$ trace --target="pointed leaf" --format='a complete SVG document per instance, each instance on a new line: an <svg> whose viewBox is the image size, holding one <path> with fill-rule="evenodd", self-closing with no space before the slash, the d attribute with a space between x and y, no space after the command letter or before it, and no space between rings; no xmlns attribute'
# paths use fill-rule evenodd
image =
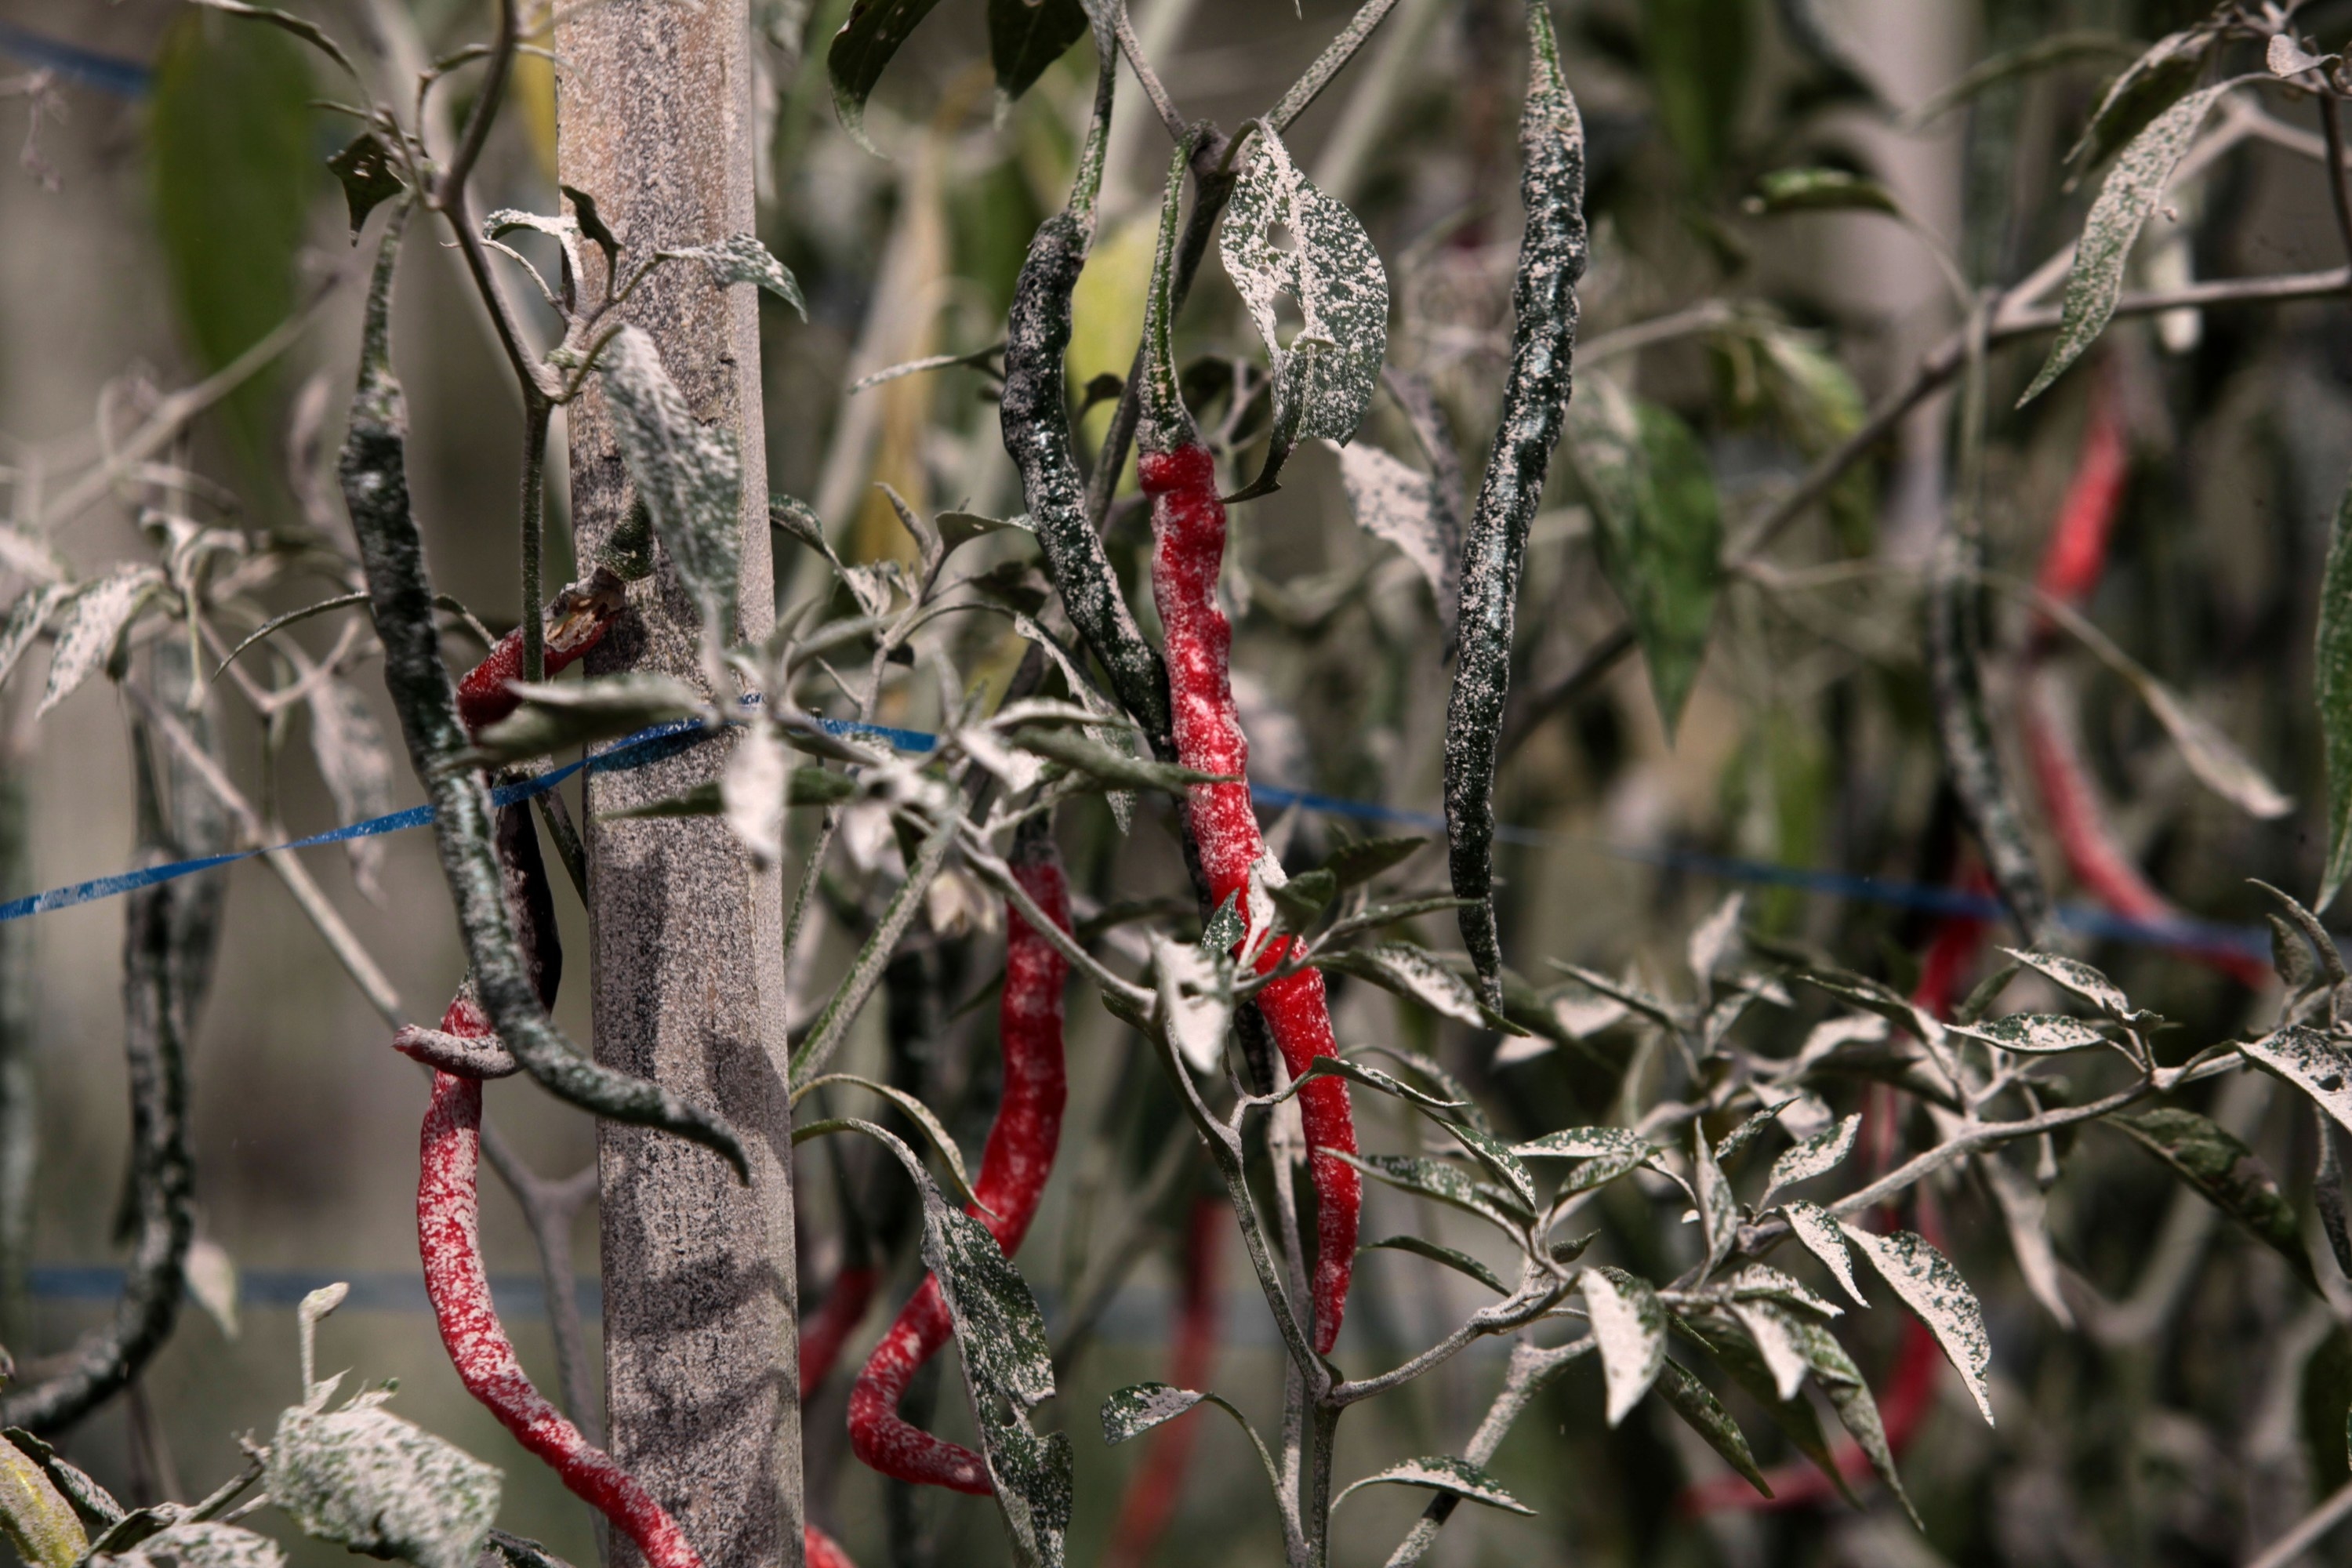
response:
<svg viewBox="0 0 2352 1568"><path fill-rule="evenodd" d="M2002 952L2119 1021L2136 1021L2148 1016L2134 1010L2123 991L2095 967L2062 954L2002 948Z"/></svg>
<svg viewBox="0 0 2352 1568"><path fill-rule="evenodd" d="M2161 1161L2225 1215L2284 1258L2303 1281L2315 1290L2319 1289L2296 1215L2263 1162L2241 1140L2211 1120L2182 1109L2167 1107L2135 1114L2117 1114L2109 1122Z"/></svg>
<svg viewBox="0 0 2352 1568"><path fill-rule="evenodd" d="M58 605L74 594L71 584L54 583L26 588L11 606L6 622L0 628L0 686L4 686L17 663L35 642Z"/></svg>
<svg viewBox="0 0 2352 1568"><path fill-rule="evenodd" d="M143 1539L127 1552L107 1553L105 1561L121 1568L282 1568L287 1555L276 1542L251 1530L218 1521L186 1521L173 1523Z"/></svg>
<svg viewBox="0 0 2352 1568"><path fill-rule="evenodd" d="M1802 1141L1778 1157L1770 1170L1767 1189L1758 1203L1759 1207L1769 1205L1771 1196L1782 1187L1793 1185L1833 1170L1847 1158L1854 1145L1862 1119L1860 1112L1848 1115L1837 1124Z"/></svg>
<svg viewBox="0 0 2352 1568"><path fill-rule="evenodd" d="M1099 1411L1105 1443L1115 1447L1192 1409L1205 1399L1202 1394L1158 1382L1148 1382L1119 1388L1105 1398Z"/></svg>
<svg viewBox="0 0 2352 1568"><path fill-rule="evenodd" d="M656 257L666 260L683 259L701 261L712 284L721 288L748 282L791 306L804 321L807 317L806 305L795 278L756 237L746 232L709 244L657 251Z"/></svg>
<svg viewBox="0 0 2352 1568"><path fill-rule="evenodd" d="M2110 85L2064 162L2086 169L2095 167L2118 148L2130 142L2192 87L2220 35L2210 21L2165 37L2133 61Z"/></svg>
<svg viewBox="0 0 2352 1568"><path fill-rule="evenodd" d="M1948 1024L1949 1032L2003 1049L2022 1054L2060 1054L2110 1045L2109 1037L2095 1026L2069 1016L2018 1012L1994 1018L1977 1025Z"/></svg>
<svg viewBox="0 0 2352 1568"><path fill-rule="evenodd" d="M620 447L637 495L681 582L700 610L708 638L725 639L735 636L741 520L739 514L741 465L730 433L724 425L706 426L697 419L664 365L652 338L639 328L625 325L604 349L599 362Z"/></svg>
<svg viewBox="0 0 2352 1568"><path fill-rule="evenodd" d="M2341 1125L2352 1130L2352 1049L2336 1037L2295 1025L2238 1047L2249 1058L2295 1086Z"/></svg>
<svg viewBox="0 0 2352 1568"><path fill-rule="evenodd" d="M1792 1319L1790 1332L1843 1424L1871 1463L1874 1471L1898 1500L1916 1529L1926 1530L1900 1479L1892 1447L1874 1399L1856 1365L1830 1331L1818 1324Z"/></svg>
<svg viewBox="0 0 2352 1568"><path fill-rule="evenodd" d="M1333 1507L1361 1488L1378 1484L1396 1484L1425 1488L1517 1514L1533 1517L1535 1510L1519 1502L1480 1467L1455 1457L1430 1456L1405 1461L1350 1484L1333 1498Z"/></svg>
<svg viewBox="0 0 2352 1568"><path fill-rule="evenodd" d="M12 1445L0 1443L0 1530L28 1568L71 1568L89 1548L87 1534L73 1508L52 1484L41 1467Z"/></svg>
<svg viewBox="0 0 2352 1568"><path fill-rule="evenodd" d="M2352 485L2348 485L2335 517L2319 595L2315 674L2328 789L2326 859L2318 894L2312 902L2315 912L2326 912L2352 870Z"/></svg>
<svg viewBox="0 0 2352 1568"><path fill-rule="evenodd" d="M1587 1268L1578 1278L1585 1298L1604 1373L1607 1425L1614 1428L1658 1377L1665 1361L1666 1311L1652 1286L1622 1268Z"/></svg>
<svg viewBox="0 0 2352 1568"><path fill-rule="evenodd" d="M1873 211L1899 216L1901 210L1892 193L1878 182L1845 170L1831 167L1797 167L1770 171L1759 178L1756 192L1742 205L1749 215L1767 216L1830 211Z"/></svg>
<svg viewBox="0 0 2352 1568"><path fill-rule="evenodd" d="M1629 1130L1613 1126L1563 1129L1515 1147L1512 1152L1520 1158L1586 1158L1599 1156L1632 1156L1637 1163L1655 1157L1659 1150L1650 1141Z"/></svg>
<svg viewBox="0 0 2352 1568"><path fill-rule="evenodd" d="M1989 1425L1993 1423L1986 1374L1990 1362L1990 1347L1980 1307L1972 1290L1947 1258L1923 1237L1906 1230L1883 1237L1843 1222L1840 1226L1850 1245L1860 1250L1917 1317L1931 1330L1954 1367L1958 1370Z"/></svg>
<svg viewBox="0 0 2352 1568"><path fill-rule="evenodd" d="M863 121L866 101L883 71L904 41L937 4L937 0L857 0L827 50L826 63L838 120L853 139L868 152L878 152L867 137Z"/></svg>
<svg viewBox="0 0 2352 1568"><path fill-rule="evenodd" d="M1289 1099L1307 1080L1325 1077L1339 1077L1381 1093L1392 1095L1435 1115L1459 1111L1463 1103L1423 1091L1381 1070L1345 1058L1318 1056L1305 1073L1276 1099Z"/></svg>
<svg viewBox="0 0 2352 1568"><path fill-rule="evenodd" d="M333 1413L297 1406L283 1413L270 1446L264 1479L271 1501L309 1535L368 1555L404 1558L423 1568L470 1568L498 1509L500 1472L374 1404L355 1403Z"/></svg>
<svg viewBox="0 0 2352 1568"><path fill-rule="evenodd" d="M674 677L648 672L636 672L575 681L512 684L510 689L520 700L515 712L481 731L467 760L494 765L524 760L633 733L650 726L704 714L708 707L694 688Z"/></svg>
<svg viewBox="0 0 2352 1568"><path fill-rule="evenodd" d="M329 169L335 174L345 194L352 244L357 243L368 215L380 204L400 195L405 187L398 177L390 151L374 131L363 132L327 161Z"/></svg>
<svg viewBox="0 0 2352 1568"><path fill-rule="evenodd" d="M1409 1234L1391 1237L1368 1243L1359 1248L1359 1254L1376 1249L1386 1249L1408 1252L1450 1268L1486 1286L1499 1294L1508 1295L1508 1287L1492 1268L1466 1253Z"/></svg>
<svg viewBox="0 0 2352 1568"><path fill-rule="evenodd" d="M1049 66L1088 33L1090 24L1082 0L989 0L987 16L990 49L998 92L1006 103L1020 99Z"/></svg>
<svg viewBox="0 0 2352 1568"><path fill-rule="evenodd" d="M1442 964L1428 950L1409 942L1387 942L1318 955L1318 967L1354 975L1430 1008L1438 1015L1476 1026L1486 1026L1486 1016L1480 1011L1475 994L1462 977Z"/></svg>
<svg viewBox="0 0 2352 1568"><path fill-rule="evenodd" d="M1057 763L1104 787L1157 790L1181 796L1192 784L1239 782L1232 776L1209 774L1194 769L1131 755L1061 729L1032 728L1022 729L1008 738L1014 746Z"/></svg>
<svg viewBox="0 0 2352 1568"><path fill-rule="evenodd" d="M1160 1012L1171 1046L1192 1070L1204 1075L1214 1074L1222 1058L1233 1005L1221 976L1220 964L1193 946L1170 942L1155 933L1152 939L1152 962L1160 1000Z"/></svg>
<svg viewBox="0 0 2352 1568"><path fill-rule="evenodd" d="M1429 840L1423 837L1400 837L1366 839L1340 845L1326 858L1322 868L1332 872L1342 890L1370 881L1409 858Z"/></svg>
<svg viewBox="0 0 2352 1568"><path fill-rule="evenodd" d="M1412 468L1386 451L1366 445L1335 446L1344 490L1353 520L1364 531L1396 547L1430 585L1446 641L1451 642L1459 597L1459 558L1462 521L1453 510L1453 500L1433 475Z"/></svg>
<svg viewBox="0 0 2352 1568"><path fill-rule="evenodd" d="M70 694L94 671L110 661L130 624L162 584L161 574L149 566L124 566L82 587L58 619L47 685L34 717L42 717Z"/></svg>
<svg viewBox="0 0 2352 1568"><path fill-rule="evenodd" d="M1509 1217L1466 1174L1445 1162L1420 1157L1352 1154L1334 1150L1336 1156L1366 1174L1405 1192L1447 1205L1486 1220L1513 1234L1517 1229Z"/></svg>
<svg viewBox="0 0 2352 1568"><path fill-rule="evenodd" d="M1796 1398L1809 1366L1794 1339L1790 1315L1766 1301L1734 1301L1726 1309L1749 1335L1771 1379L1778 1398L1785 1402Z"/></svg>
<svg viewBox="0 0 2352 1568"><path fill-rule="evenodd" d="M1486 1131L1460 1122L1440 1119L1443 1125L1471 1155L1529 1210L1535 1207L1537 1196L1532 1176L1507 1146Z"/></svg>
<svg viewBox="0 0 2352 1568"><path fill-rule="evenodd" d="M1700 1121L1692 1122L1693 1184L1705 1240L1706 1260L1702 1277L1722 1264L1737 1242L1741 1215L1734 1194L1717 1162Z"/></svg>
<svg viewBox="0 0 2352 1568"><path fill-rule="evenodd" d="M1781 1209L1798 1240L1829 1269L1855 1304L1865 1307L1869 1304L1859 1290L1842 1229L1834 1217L1817 1205L1795 1200Z"/></svg>
<svg viewBox="0 0 2352 1568"><path fill-rule="evenodd" d="M1676 1414L1766 1499L1774 1495L1758 1465L1747 1439L1735 1420L1706 1385L1670 1357L1664 1362L1655 1387Z"/></svg>

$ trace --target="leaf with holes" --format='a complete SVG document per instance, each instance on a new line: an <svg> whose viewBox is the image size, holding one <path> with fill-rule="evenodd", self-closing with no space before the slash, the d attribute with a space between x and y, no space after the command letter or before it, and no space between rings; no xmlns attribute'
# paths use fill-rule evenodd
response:
<svg viewBox="0 0 2352 1568"><path fill-rule="evenodd" d="M1776 1159L1770 1170L1768 1185L1758 1205L1764 1207L1780 1189L1806 1181L1832 1171L1847 1158L1855 1143L1862 1119L1858 1111L1849 1115L1835 1125L1797 1143Z"/></svg>
<svg viewBox="0 0 2352 1568"><path fill-rule="evenodd" d="M1934 1334L1951 1363L1958 1370L1989 1425L1993 1424L1987 1377L1991 1351L1979 1302L1958 1271L1941 1252L1917 1234L1902 1230L1883 1237L1843 1222L1840 1226L1850 1246L1858 1249Z"/></svg>
<svg viewBox="0 0 2352 1568"><path fill-rule="evenodd" d="M2242 1140L2210 1119L2187 1110L2167 1107L2133 1114L2117 1114L2108 1122L2158 1159L2241 1227L2281 1255L2304 1282L2316 1292L2319 1289L2294 1206L2284 1196L2267 1166Z"/></svg>
<svg viewBox="0 0 2352 1568"><path fill-rule="evenodd" d="M58 623L47 685L35 716L38 720L79 687L89 674L110 662L129 626L152 596L162 590L163 575L150 566L123 566L79 589Z"/></svg>
<svg viewBox="0 0 2352 1568"><path fill-rule="evenodd" d="M1606 1392L1606 1422L1616 1427L1657 1378L1665 1360L1666 1312L1653 1286L1622 1269L1586 1268L1579 1277L1579 1287L1586 1298L1594 1339L1601 1359Z"/></svg>
<svg viewBox="0 0 2352 1568"><path fill-rule="evenodd" d="M666 368L652 338L635 326L624 326L604 351L599 362L618 442L628 473L659 541L701 614L707 640L719 643L734 636L741 528L739 513L741 466L731 435L723 425L704 425L695 416Z"/></svg>
<svg viewBox="0 0 2352 1568"><path fill-rule="evenodd" d="M1537 1511L1521 1503L1483 1468L1462 1458L1445 1456L1429 1456L1404 1461L1350 1484L1333 1498L1333 1506L1364 1487L1381 1484L1403 1485L1424 1488L1510 1512L1530 1517Z"/></svg>
<svg viewBox="0 0 2352 1568"><path fill-rule="evenodd" d="M2033 400L2090 347L2113 318L2132 248L2217 99L2240 83L2236 79L2190 92L2135 134L2104 184L2085 222L2067 280L2057 338L2047 359L2018 402L2020 406Z"/></svg>
<svg viewBox="0 0 2352 1568"><path fill-rule="evenodd" d="M1360 223L1345 205L1321 192L1296 167L1279 139L1262 124L1247 165L1234 187L1219 238L1223 265L1268 351L1273 386L1272 426L1265 474L1258 484L1266 488L1297 442L1318 437L1346 443L1354 434L1370 406L1385 354L1389 298L1385 268ZM1286 343L1279 337L1277 299L1286 293L1296 303L1303 322Z"/></svg>
<svg viewBox="0 0 2352 1568"><path fill-rule="evenodd" d="M1712 627L1719 583L1722 527L1719 503L1706 454L1686 425L1664 407L1633 400L1604 375L1589 376L1568 409L1566 447L1591 503L1603 574L1627 613L1649 668L1653 696L1670 740L1674 734L1704 658Z"/></svg>
<svg viewBox="0 0 2352 1568"><path fill-rule="evenodd" d="M1978 1025L1950 1024L1948 1032L2002 1049L2023 1054L2060 1054L2107 1046L2110 1037L2097 1026L2072 1017L2046 1014L2017 1013L1993 1018Z"/></svg>

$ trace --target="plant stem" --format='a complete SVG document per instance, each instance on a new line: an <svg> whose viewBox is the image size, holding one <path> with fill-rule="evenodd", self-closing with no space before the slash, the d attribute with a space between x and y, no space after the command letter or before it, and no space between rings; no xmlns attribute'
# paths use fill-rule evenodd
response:
<svg viewBox="0 0 2352 1568"><path fill-rule="evenodd" d="M520 680L530 684L546 679L543 567L545 462L552 405L528 378L521 388L526 408L520 525L521 621L522 652Z"/></svg>
<svg viewBox="0 0 2352 1568"><path fill-rule="evenodd" d="M2352 189L2347 189L2345 163L2345 143L2338 100L2333 91L2323 89L2318 96L2318 109L2326 151L2328 185L2335 222L2348 261L2352 261Z"/></svg>

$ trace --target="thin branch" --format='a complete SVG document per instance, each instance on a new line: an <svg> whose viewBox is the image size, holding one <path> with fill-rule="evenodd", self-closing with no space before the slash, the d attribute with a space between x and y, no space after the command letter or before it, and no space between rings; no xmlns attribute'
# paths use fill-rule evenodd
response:
<svg viewBox="0 0 2352 1568"><path fill-rule="evenodd" d="M1590 1334L1553 1349L1543 1349L1522 1341L1514 1347L1504 1384L1464 1452L1464 1458L1482 1467L1490 1462L1512 1424L1550 1382L1576 1360L1596 1348ZM1429 1503L1422 1518L1388 1560L1386 1568L1407 1568L1422 1560L1461 1500L1456 1493L1441 1493Z"/></svg>
<svg viewBox="0 0 2352 1568"><path fill-rule="evenodd" d="M1349 23L1284 95L1266 117L1277 134L1284 133L1349 61L1394 7L1397 0L1366 0Z"/></svg>
<svg viewBox="0 0 2352 1568"><path fill-rule="evenodd" d="M2347 1483L2273 1543L2248 1563L2246 1568L2287 1568L2348 1517L2352 1517L2352 1483Z"/></svg>
<svg viewBox="0 0 2352 1568"><path fill-rule="evenodd" d="M1331 1388L1326 1403L1343 1406L1388 1391L1417 1377L1456 1354L1477 1339L1515 1331L1536 1320L1567 1293L1567 1284L1549 1279L1538 1289L1525 1285L1511 1297L1478 1310L1433 1347L1387 1373L1370 1378L1343 1382Z"/></svg>
<svg viewBox="0 0 2352 1568"><path fill-rule="evenodd" d="M1122 53L1172 141L1181 145L1190 132L1190 128L1158 74L1143 52L1124 4L1116 5L1115 35Z"/></svg>
<svg viewBox="0 0 2352 1568"><path fill-rule="evenodd" d="M432 205L446 212L462 203L467 184L484 147L504 92L521 35L515 0L500 0L499 33L489 57L489 63L457 149L432 192Z"/></svg>
<svg viewBox="0 0 2352 1568"><path fill-rule="evenodd" d="M485 1121L480 1129L480 1150L520 1205L539 1252L548 1315L567 1414L593 1446L603 1444L601 1413L594 1395L573 1273L571 1231L575 1215L597 1194L598 1167L593 1163L562 1182L550 1181L529 1167L494 1125Z"/></svg>
<svg viewBox="0 0 2352 1568"><path fill-rule="evenodd" d="M2318 107L2326 151L2327 182L2338 237L2343 245L2347 261L2352 261L2352 190L2347 190L2344 140L2339 104L2332 92L2323 90L2319 95Z"/></svg>

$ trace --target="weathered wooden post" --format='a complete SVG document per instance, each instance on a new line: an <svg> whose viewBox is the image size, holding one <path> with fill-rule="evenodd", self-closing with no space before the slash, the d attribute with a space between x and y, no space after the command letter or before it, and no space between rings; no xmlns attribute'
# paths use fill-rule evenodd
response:
<svg viewBox="0 0 2352 1568"><path fill-rule="evenodd" d="M719 773L730 743L722 738L646 768L593 777L588 787L595 1052L601 1060L653 1077L722 1110L747 1136L755 1178L741 1187L718 1158L675 1139L608 1123L600 1138L604 1318L610 1447L675 1513L710 1568L762 1568L802 1562L801 1480L780 895L776 873L759 871L719 819L605 824L599 814L676 794ZM559 166L635 254L751 232L754 222L751 41L746 0L611 0L573 9L559 26ZM667 267L633 298L626 315L649 332L698 417L734 432L743 462L740 637L759 640L772 620L772 568L765 510L757 302L752 288L716 289L699 268ZM607 408L594 387L569 413L573 526L583 558L625 519L630 493ZM619 626L591 661L594 670L648 669L699 679L697 611L665 563L656 600Z"/></svg>

